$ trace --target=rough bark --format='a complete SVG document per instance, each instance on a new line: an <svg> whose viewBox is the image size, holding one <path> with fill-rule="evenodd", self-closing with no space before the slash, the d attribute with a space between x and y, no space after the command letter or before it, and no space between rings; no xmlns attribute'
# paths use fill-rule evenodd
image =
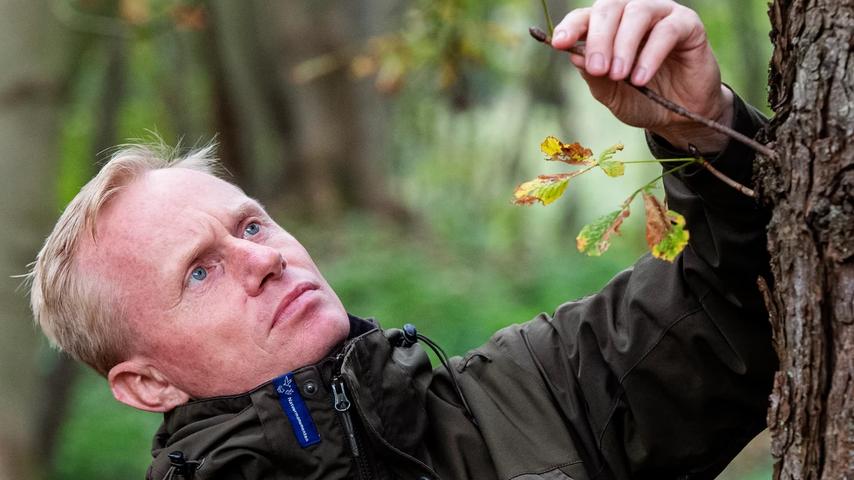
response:
<svg viewBox="0 0 854 480"><path fill-rule="evenodd" d="M776 0L770 9L775 50L772 60L770 103L777 113L768 133L779 158L761 162L762 195L773 207L773 217L769 227L769 246L775 283L770 304L781 365L775 381L769 414L776 479L854 479L854 286L854 191L854 116L851 111L854 100L854 0Z"/></svg>

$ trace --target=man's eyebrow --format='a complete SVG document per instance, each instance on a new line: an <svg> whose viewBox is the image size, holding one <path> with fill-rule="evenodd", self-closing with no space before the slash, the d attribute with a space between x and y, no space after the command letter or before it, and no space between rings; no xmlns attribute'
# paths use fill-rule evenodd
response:
<svg viewBox="0 0 854 480"><path fill-rule="evenodd" d="M235 219L241 219L253 215L261 215L265 216L266 212L262 204L256 200L251 198L241 203L233 212L231 216Z"/></svg>
<svg viewBox="0 0 854 480"><path fill-rule="evenodd" d="M180 277L182 284L185 280L184 275L186 268L199 256L210 247L210 238L206 237L195 242L192 245L186 252L177 257L177 261L174 265L173 270L173 275ZM231 230L236 226L231 224L253 215L263 216L266 215L264 208L258 201L250 198L231 210L227 215L226 222L226 228L232 233L236 233Z"/></svg>

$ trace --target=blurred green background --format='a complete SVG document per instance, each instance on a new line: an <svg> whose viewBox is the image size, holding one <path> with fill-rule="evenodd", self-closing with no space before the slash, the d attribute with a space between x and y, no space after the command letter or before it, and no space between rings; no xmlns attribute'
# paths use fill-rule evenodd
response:
<svg viewBox="0 0 854 480"><path fill-rule="evenodd" d="M283 226L303 241L350 311L395 327L411 321L455 355L482 343L499 327L528 319L567 300L592 293L644 251L643 231L639 218L630 218L606 256L591 259L576 252L574 238L583 224L615 208L629 192L658 173L654 165L630 165L625 177L611 180L597 173L573 182L564 198L550 208L511 206L512 187L555 166L541 163L538 145L547 134L582 143L597 152L619 141L627 146L618 159L650 159L641 132L619 125L592 98L567 59L527 38L528 25L545 25L539 0L281 0L277 1L83 0L1 0L0 7L0 168L2 221L0 287L0 478L98 479L141 478L148 462L150 440L161 416L132 410L114 401L103 379L50 350L31 324L25 291L11 275L23 274L64 205L93 174L115 144L160 136L168 143L192 147L216 138L221 158L236 182L264 203ZM724 80L755 106L764 107L769 49L766 2L759 0L683 1L700 12L722 67ZM728 479L769 479L771 461L765 437L760 437L721 477ZM555 19L586 2L549 1Z"/></svg>

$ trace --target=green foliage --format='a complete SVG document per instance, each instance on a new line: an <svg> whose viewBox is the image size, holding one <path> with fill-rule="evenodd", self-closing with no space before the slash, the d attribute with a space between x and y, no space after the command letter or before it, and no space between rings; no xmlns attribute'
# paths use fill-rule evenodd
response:
<svg viewBox="0 0 854 480"><path fill-rule="evenodd" d="M374 316L385 326L399 326L407 322L415 324L421 332L438 341L449 353L460 354L483 343L497 330L512 323L524 322L543 311L551 313L559 304L595 292L610 278L634 259L635 252L622 251L606 261L595 261L584 257L566 258L566 247L544 246L538 255L531 256L522 251L513 254L473 252L451 241L414 236L357 216L347 227L338 229L337 247L314 255L327 278L351 313ZM297 235L310 245L325 235L326 228L308 227ZM522 261L526 268L519 269Z"/></svg>
<svg viewBox="0 0 854 480"><path fill-rule="evenodd" d="M50 476L50 480L59 480L137 478L142 478L150 460L151 437L162 419L161 415L138 411L119 403L113 399L105 380L87 369L77 381L74 395L70 403L68 416L59 433L56 458L53 462L54 470Z"/></svg>

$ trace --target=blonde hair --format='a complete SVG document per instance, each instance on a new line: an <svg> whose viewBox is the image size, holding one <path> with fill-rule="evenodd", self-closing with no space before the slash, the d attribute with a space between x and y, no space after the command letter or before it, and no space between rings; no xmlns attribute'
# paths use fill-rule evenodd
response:
<svg viewBox="0 0 854 480"><path fill-rule="evenodd" d="M66 352L74 358L87 364L105 376L113 366L124 360L123 356L129 346L129 335L118 299L95 276L87 274L78 263L77 256L81 239L87 234L96 239L96 218L101 210L118 192L148 171L170 168L185 168L219 176L220 169L215 158L215 144L210 144L180 157L175 150L160 142L151 144L132 144L119 147L94 178L89 181L66 207L37 256L28 275L31 303L34 319L53 346Z"/></svg>

